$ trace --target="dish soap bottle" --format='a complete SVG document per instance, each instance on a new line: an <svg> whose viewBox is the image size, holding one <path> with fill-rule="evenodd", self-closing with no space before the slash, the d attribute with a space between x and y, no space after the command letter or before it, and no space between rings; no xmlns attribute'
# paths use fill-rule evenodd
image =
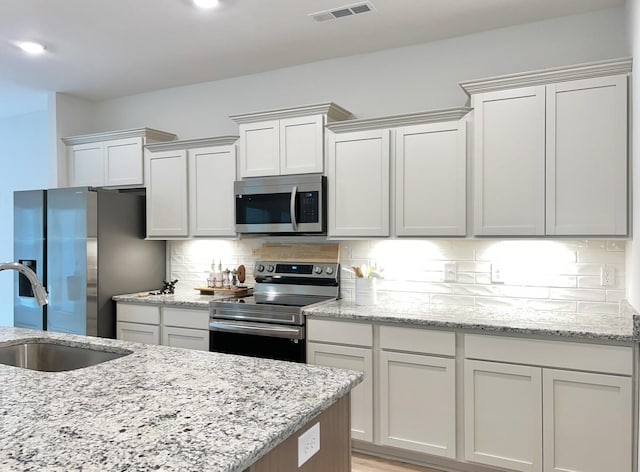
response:
<svg viewBox="0 0 640 472"><path fill-rule="evenodd" d="M211 271L209 273L207 280L207 285L210 289L211 288L215 287L216 280L215 265L215 259L212 259L211 267Z"/></svg>
<svg viewBox="0 0 640 472"><path fill-rule="evenodd" d="M222 270L221 259L218 264L218 267L215 273L215 286L219 288L223 288L223 275Z"/></svg>

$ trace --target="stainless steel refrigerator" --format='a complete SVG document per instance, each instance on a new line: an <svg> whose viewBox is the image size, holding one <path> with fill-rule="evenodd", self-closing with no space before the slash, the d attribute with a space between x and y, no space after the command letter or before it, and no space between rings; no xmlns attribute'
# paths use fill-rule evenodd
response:
<svg viewBox="0 0 640 472"><path fill-rule="evenodd" d="M14 192L14 260L29 266L34 270L49 292L49 304L42 307L38 306L27 278L16 272L14 296L14 326L68 333L115 338L115 303L110 299L113 295L151 290L161 288L165 273L165 241L145 240L145 200L143 195L93 188L81 187Z"/></svg>

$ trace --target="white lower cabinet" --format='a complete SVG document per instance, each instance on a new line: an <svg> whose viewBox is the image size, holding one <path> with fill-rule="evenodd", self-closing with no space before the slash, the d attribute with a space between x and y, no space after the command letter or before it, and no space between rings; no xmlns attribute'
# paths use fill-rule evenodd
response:
<svg viewBox="0 0 640 472"><path fill-rule="evenodd" d="M628 377L548 369L543 370L543 404L544 472L576 471L581 472L599 472L606 471L627 472L632 470L632 379Z"/></svg>
<svg viewBox="0 0 640 472"><path fill-rule="evenodd" d="M520 471L567 472L632 472L633 442L632 347L570 342L512 338L497 336L465 335L464 385L465 433L465 460Z"/></svg>
<svg viewBox="0 0 640 472"><path fill-rule="evenodd" d="M519 471L532 472L542 470L542 381L540 368L535 367L468 360L464 360L465 460Z"/></svg>
<svg viewBox="0 0 640 472"><path fill-rule="evenodd" d="M455 359L386 351L380 351L379 358L380 435L381 444L455 459Z"/></svg>
<svg viewBox="0 0 640 472"><path fill-rule="evenodd" d="M369 442L373 441L373 371L372 348L367 348L326 344L311 342L307 343L307 360L309 364L353 370L364 372L364 381L351 391L351 438Z"/></svg>
<svg viewBox="0 0 640 472"><path fill-rule="evenodd" d="M117 324L117 339L121 340L146 344L160 345L160 327L157 325L150 325L139 323L119 322Z"/></svg>
<svg viewBox="0 0 640 472"><path fill-rule="evenodd" d="M209 331L208 327L209 319L209 315L208 310L199 310L170 307L162 307L162 344L168 346L192 349L196 350L209 351Z"/></svg>
<svg viewBox="0 0 640 472"><path fill-rule="evenodd" d="M207 351L209 350L209 334L208 325L209 315L207 310L188 309L166 306L146 305L117 302L117 339L148 344L161 345Z"/></svg>
<svg viewBox="0 0 640 472"><path fill-rule="evenodd" d="M317 365L361 371L364 375L363 381L351 391L351 424L352 438L363 441L372 442L374 437L373 430L373 377L374 373L373 360L373 326L367 323L348 322L318 319L307 319L307 363Z"/></svg>

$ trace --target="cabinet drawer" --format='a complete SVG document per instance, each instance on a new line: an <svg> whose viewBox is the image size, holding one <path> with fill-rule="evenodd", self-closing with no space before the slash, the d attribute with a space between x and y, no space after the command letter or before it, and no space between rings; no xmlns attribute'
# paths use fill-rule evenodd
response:
<svg viewBox="0 0 640 472"><path fill-rule="evenodd" d="M156 345L160 345L160 327L157 325L152 325L139 323L117 322L117 339L125 341Z"/></svg>
<svg viewBox="0 0 640 472"><path fill-rule="evenodd" d="M361 323L326 320L312 319L307 319L307 337L309 341L313 341L371 347L372 345L372 325Z"/></svg>
<svg viewBox="0 0 640 472"><path fill-rule="evenodd" d="M201 310L184 309L169 307L163 307L163 326L169 326L208 330L209 326L209 312Z"/></svg>
<svg viewBox="0 0 640 472"><path fill-rule="evenodd" d="M380 345L382 349L415 352L429 354L448 356L455 356L455 334L452 332L414 328L410 328L386 326L380 326Z"/></svg>
<svg viewBox="0 0 640 472"><path fill-rule="evenodd" d="M209 351L209 330L192 329L173 327L163 328L162 337L162 344L168 346L205 351Z"/></svg>
<svg viewBox="0 0 640 472"><path fill-rule="evenodd" d="M516 338L496 336L467 334L465 338L465 358L476 359L570 369L591 371L624 375L632 375L632 347L536 339Z"/></svg>
<svg viewBox="0 0 640 472"><path fill-rule="evenodd" d="M120 321L138 323L160 325L160 310L158 306L154 306L137 304L129 304L117 303L117 320Z"/></svg>

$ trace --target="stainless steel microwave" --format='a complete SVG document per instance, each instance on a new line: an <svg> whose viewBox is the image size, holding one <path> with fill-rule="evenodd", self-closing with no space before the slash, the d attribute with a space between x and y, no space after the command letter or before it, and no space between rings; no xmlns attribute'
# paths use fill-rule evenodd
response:
<svg viewBox="0 0 640 472"><path fill-rule="evenodd" d="M235 225L237 233L272 234L326 234L326 177L319 174L308 174L273 177L253 178L234 182L235 200Z"/></svg>

